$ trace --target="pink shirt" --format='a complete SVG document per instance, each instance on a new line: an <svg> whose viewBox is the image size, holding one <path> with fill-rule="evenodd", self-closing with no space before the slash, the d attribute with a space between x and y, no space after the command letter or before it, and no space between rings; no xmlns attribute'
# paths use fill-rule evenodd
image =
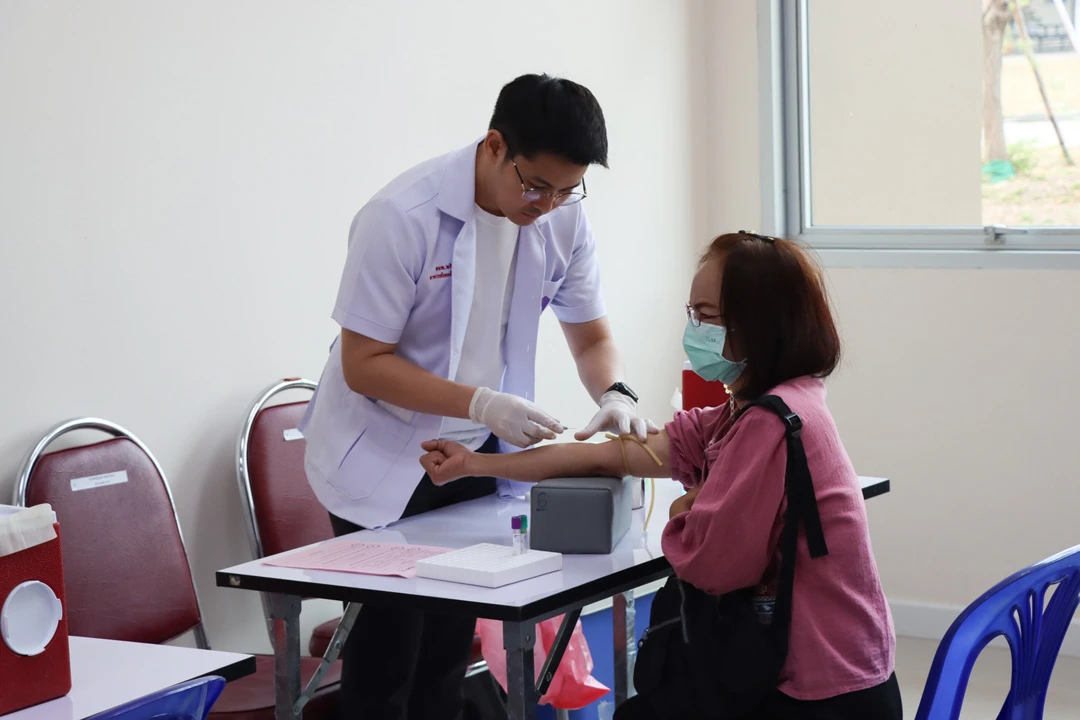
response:
<svg viewBox="0 0 1080 720"><path fill-rule="evenodd" d="M861 486L825 402L825 385L821 380L805 377L783 383L774 390L803 421L802 436L829 553L822 558L810 558L804 531L800 534L795 576L789 652L778 689L797 700L817 700L872 687L886 681L894 670L895 638L891 614L883 593L871 546ZM679 577L708 593L719 594L769 581L778 567L779 540L785 507L784 488L787 454L783 423L766 408L752 407L730 428L727 406L678 413L667 427L671 445L670 460L674 478L690 488L707 479L691 511L671 518L663 533L662 549Z"/></svg>

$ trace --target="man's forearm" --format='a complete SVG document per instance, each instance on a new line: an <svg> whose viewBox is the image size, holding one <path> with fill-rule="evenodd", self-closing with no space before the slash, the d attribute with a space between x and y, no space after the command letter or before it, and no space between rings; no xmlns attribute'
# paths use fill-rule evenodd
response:
<svg viewBox="0 0 1080 720"><path fill-rule="evenodd" d="M468 418L470 405L475 388L442 378L394 354L383 354L365 359L361 368L351 373L349 386L355 392L411 411L456 418Z"/></svg>
<svg viewBox="0 0 1080 720"><path fill-rule="evenodd" d="M580 380L593 399L599 403L600 398L613 384L625 380L625 375L621 355L613 340L609 338L591 345L576 358L576 363Z"/></svg>

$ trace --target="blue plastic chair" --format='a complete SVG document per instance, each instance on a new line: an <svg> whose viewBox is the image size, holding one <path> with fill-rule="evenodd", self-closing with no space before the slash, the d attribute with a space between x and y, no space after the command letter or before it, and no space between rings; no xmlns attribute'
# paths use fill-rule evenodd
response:
<svg viewBox="0 0 1080 720"><path fill-rule="evenodd" d="M113 708L93 716L89 720L204 720L226 685L226 680L217 676L207 676L176 685Z"/></svg>
<svg viewBox="0 0 1080 720"><path fill-rule="evenodd" d="M990 641L1001 635L1007 639L1012 655L1012 678L1010 690L997 720L1038 720L1042 718L1047 691L1054 665L1066 633L1080 601L1080 545L1024 569L1001 582L968 606L952 625L937 649L915 720L956 720L959 716L969 678L977 657ZM1046 598L1048 589L1056 585L1048 604Z"/></svg>

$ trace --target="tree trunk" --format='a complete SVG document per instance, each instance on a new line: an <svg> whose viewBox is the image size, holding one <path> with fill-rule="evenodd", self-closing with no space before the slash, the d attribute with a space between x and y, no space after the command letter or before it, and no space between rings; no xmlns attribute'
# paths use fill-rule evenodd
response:
<svg viewBox="0 0 1080 720"><path fill-rule="evenodd" d="M983 16L984 62L983 113L983 132L986 154L986 161L1009 160L1004 131L1004 123L1001 96L1003 45L1004 34L1010 20L1009 0L985 0Z"/></svg>
<svg viewBox="0 0 1080 720"><path fill-rule="evenodd" d="M1075 164L1069 153L1067 146L1055 116L1034 55L1031 49L1030 41L1022 11L1019 7L1014 7L1013 12L1023 50L1031 66L1048 116L1056 135L1066 163L1071 166Z"/></svg>

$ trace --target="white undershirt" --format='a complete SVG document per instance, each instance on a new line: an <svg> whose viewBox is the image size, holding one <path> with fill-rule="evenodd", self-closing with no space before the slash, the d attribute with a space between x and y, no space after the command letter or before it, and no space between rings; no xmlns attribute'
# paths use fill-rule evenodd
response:
<svg viewBox="0 0 1080 720"><path fill-rule="evenodd" d="M504 340L513 292L517 242L519 227L506 218L493 215L476 206L474 210L476 230L475 273L472 301L455 381L462 384L500 390L505 367ZM486 427L472 423L470 419L444 418L440 437L461 442L472 449L478 448L491 433Z"/></svg>

